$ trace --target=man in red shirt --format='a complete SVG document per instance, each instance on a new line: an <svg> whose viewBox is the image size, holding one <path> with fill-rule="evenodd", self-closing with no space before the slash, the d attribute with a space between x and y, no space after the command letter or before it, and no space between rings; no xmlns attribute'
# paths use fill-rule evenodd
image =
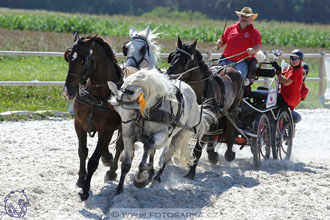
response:
<svg viewBox="0 0 330 220"><path fill-rule="evenodd" d="M279 81L282 85L278 99L278 105L283 107L289 106L292 111L293 118L295 123L299 123L299 116L294 114L294 108L299 104L302 99L302 95L301 91L303 80L303 66L302 64L304 56L303 51L296 49L291 52L290 59L290 64L289 68L280 74L278 76ZM279 69L276 70L279 71Z"/></svg>
<svg viewBox="0 0 330 220"><path fill-rule="evenodd" d="M261 49L261 37L259 31L254 27L252 23L257 17L259 13L253 14L252 9L248 7L244 7L240 12L236 11L235 12L239 18L239 22L226 28L222 36L218 39L217 44L218 49L226 45L223 55L223 57L219 63L221 65L225 65L235 63L234 67L241 72L243 78L245 79L247 74L248 68L248 64L243 60L246 58L252 59L254 55Z"/></svg>

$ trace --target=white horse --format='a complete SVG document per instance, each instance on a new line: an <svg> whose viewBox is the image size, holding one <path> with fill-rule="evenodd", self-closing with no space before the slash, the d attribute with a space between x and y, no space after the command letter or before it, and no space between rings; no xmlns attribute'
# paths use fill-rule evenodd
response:
<svg viewBox="0 0 330 220"><path fill-rule="evenodd" d="M157 63L159 59L159 57L161 46L155 41L158 37L159 33L154 33L156 29L151 31L148 25L144 31L137 32L133 26L131 26L129 31L130 41L129 41L123 45L123 52L124 56L128 56L127 57L126 67L133 67L137 69L147 68L149 69L157 67Z"/></svg>
<svg viewBox="0 0 330 220"><path fill-rule="evenodd" d="M208 130L211 123L216 123L217 120L214 114L198 105L195 93L189 85L179 80L173 82L169 80L167 75L161 73L156 69L143 69L126 78L120 90L118 90L116 84L108 81L108 85L114 95L109 102L119 114L122 120L122 132L124 144L124 153L120 181L116 190L117 194L122 193L125 176L130 171L134 143L140 140L144 145L144 153L137 173L134 179L134 185L138 187L143 187L150 183L154 174L153 161L153 157L156 149L164 149L163 153L159 162L161 167L155 179L160 182L160 177L166 165L172 158L175 153L181 164L185 167L191 163L193 158L188 144L193 133L196 132L198 141ZM145 163L149 154L149 164Z"/></svg>

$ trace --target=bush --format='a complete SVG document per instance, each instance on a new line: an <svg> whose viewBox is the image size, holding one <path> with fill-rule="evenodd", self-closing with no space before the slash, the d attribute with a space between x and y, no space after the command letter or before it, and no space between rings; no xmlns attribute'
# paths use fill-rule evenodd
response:
<svg viewBox="0 0 330 220"><path fill-rule="evenodd" d="M181 12L174 8L166 7L157 7L150 12L142 14L142 17L155 18L159 18L159 17L163 18L172 19L177 19L196 20L206 20L208 19L207 16L206 16L199 12L194 12L190 10Z"/></svg>

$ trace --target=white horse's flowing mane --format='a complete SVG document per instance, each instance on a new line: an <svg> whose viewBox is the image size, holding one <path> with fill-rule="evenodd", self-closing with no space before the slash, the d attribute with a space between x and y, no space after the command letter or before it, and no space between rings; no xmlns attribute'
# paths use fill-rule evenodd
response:
<svg viewBox="0 0 330 220"><path fill-rule="evenodd" d="M151 30L148 36L145 35L147 35L146 30L140 31L136 34L139 36L146 38L149 45L152 50L153 53L155 58L156 62L157 63L160 57L161 45L159 45L156 41L156 39L158 39L160 33L155 33L158 28L153 29L155 30Z"/></svg>
<svg viewBox="0 0 330 220"><path fill-rule="evenodd" d="M150 109L155 102L157 98L164 97L168 100L172 101L176 100L176 88L172 82L169 79L167 75L161 73L156 69L142 69L137 72L127 77L124 81L123 88L129 85L136 86L142 88L146 104L145 108L146 110Z"/></svg>

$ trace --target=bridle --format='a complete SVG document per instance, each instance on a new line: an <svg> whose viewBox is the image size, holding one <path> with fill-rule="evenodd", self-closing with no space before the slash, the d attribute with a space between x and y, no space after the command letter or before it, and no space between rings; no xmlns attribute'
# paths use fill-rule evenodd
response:
<svg viewBox="0 0 330 220"><path fill-rule="evenodd" d="M141 36L136 36L129 39L131 40L125 43L124 42L123 49L123 53L125 57L126 55L127 57L127 61L128 59L132 59L134 62L136 66L134 66L138 69L140 69L140 65L144 60L149 63L149 60L145 57L148 52L148 56L150 56L149 44L148 43L147 39ZM138 62L137 59L133 56L128 56L128 50L127 45L130 41L131 42L135 40L139 40L143 42L144 44L144 45L141 52L142 56L142 57Z"/></svg>
<svg viewBox="0 0 330 220"><path fill-rule="evenodd" d="M180 48L177 48L177 51L174 53L172 53L173 58L177 57L176 56L175 54L183 54L187 56L188 56L188 60L186 64L184 69L188 69L183 72L178 74L176 74L170 75L170 78L174 78L179 80L186 74L193 71L194 72L201 67L200 66L200 65L193 67L189 69L188 68L191 62L194 62L195 58L193 54L192 54L187 51ZM211 76L204 78L200 80L195 81L191 81L191 82L196 83L206 80L208 80ZM168 55L171 56L171 55L172 54ZM190 84L190 81L189 82Z"/></svg>
<svg viewBox="0 0 330 220"><path fill-rule="evenodd" d="M84 69L82 73L68 72L68 75L71 76L79 76L81 77L80 84L85 85L87 80L90 76L91 73L96 69L95 58L93 55L93 50L89 48L79 45L80 39L73 45L73 46L70 52L71 53L76 52L76 53L84 56L84 61L85 59L84 65ZM93 63L94 69L90 69L91 65L91 63Z"/></svg>

